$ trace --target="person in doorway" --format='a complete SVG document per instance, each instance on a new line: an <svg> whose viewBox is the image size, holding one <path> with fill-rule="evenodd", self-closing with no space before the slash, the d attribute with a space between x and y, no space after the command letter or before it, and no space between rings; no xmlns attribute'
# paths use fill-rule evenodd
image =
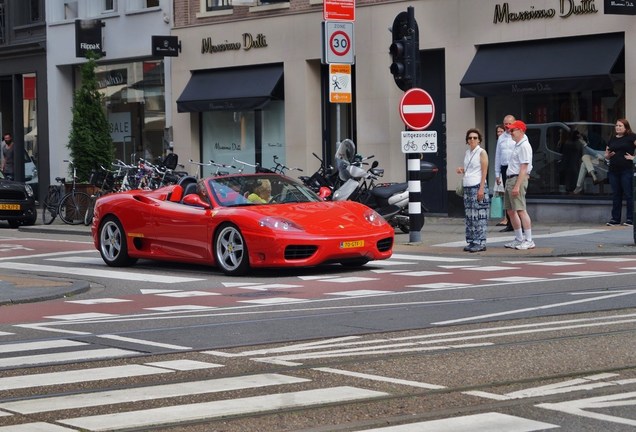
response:
<svg viewBox="0 0 636 432"><path fill-rule="evenodd" d="M463 199L465 211L465 228L467 245L463 250L472 253L486 251L487 227L490 201L486 179L488 168L488 154L480 145L482 141L482 134L478 129L472 128L466 132L466 144L469 146L465 154L463 167L457 167L456 172L463 175Z"/></svg>
<svg viewBox="0 0 636 432"><path fill-rule="evenodd" d="M634 208L633 197L633 177L634 171L633 156L636 149L636 136L632 131L629 123L626 119L622 118L616 121L615 128L615 133L609 141L604 154L606 160L609 160L608 178L612 191L612 205L611 218L607 225L612 226L620 225L622 213L622 202L624 198L626 202L626 219L623 225L629 226L633 226L633 212Z"/></svg>
<svg viewBox="0 0 636 432"><path fill-rule="evenodd" d="M506 185L507 172L510 156L515 143L512 139L508 130L506 130L498 136L495 157L495 169L496 183ZM505 214L504 219L496 225L505 227L499 231L501 232L511 232L513 229L510 221ZM516 120L514 116L509 114L504 117L503 122L503 127L507 129L512 123Z"/></svg>
<svg viewBox="0 0 636 432"><path fill-rule="evenodd" d="M3 136L2 159L2 163L1 170L5 178L9 180L14 180L14 146L12 137L10 133L5 133Z"/></svg>
<svg viewBox="0 0 636 432"><path fill-rule="evenodd" d="M530 173L532 169L532 163L533 151L525 132L527 128L524 122L517 120L508 126L508 131L515 143L510 156L507 173L507 179L505 184L504 205L515 234L515 238L512 242L506 243L505 247L514 249L523 250L535 248L535 244L532 239L531 219L526 209L526 195Z"/></svg>

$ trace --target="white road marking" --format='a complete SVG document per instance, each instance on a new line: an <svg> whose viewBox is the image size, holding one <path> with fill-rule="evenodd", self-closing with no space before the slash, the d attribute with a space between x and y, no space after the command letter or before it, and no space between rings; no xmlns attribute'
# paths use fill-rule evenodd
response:
<svg viewBox="0 0 636 432"><path fill-rule="evenodd" d="M313 369L319 371L353 377L382 382L396 384L419 388L434 389L443 389L447 387L443 386L408 380L398 379L376 375L361 373L326 367L313 368Z"/></svg>
<svg viewBox="0 0 636 432"><path fill-rule="evenodd" d="M170 290L164 289L141 289L140 292L144 295L151 295L167 293L176 292L181 290L177 290L171 289Z"/></svg>
<svg viewBox="0 0 636 432"><path fill-rule="evenodd" d="M614 275L618 273L614 272L594 271L580 271L576 272L566 272L554 273L554 275L561 276L576 277L580 277L601 276Z"/></svg>
<svg viewBox="0 0 636 432"><path fill-rule="evenodd" d="M544 310L566 306L591 302L629 295L636 294L636 290L630 291L622 291L611 294L595 297L566 302L545 305L529 308L525 308L494 313L452 320L443 321L431 323L431 324L436 325L454 324L459 322L463 322L477 320L485 318L490 318L498 316L513 315L515 314L538 310Z"/></svg>
<svg viewBox="0 0 636 432"><path fill-rule="evenodd" d="M206 369L224 367L224 365L212 363L186 359L180 359L176 360L155 362L146 363L146 365L161 368L172 370L183 371L188 371Z"/></svg>
<svg viewBox="0 0 636 432"><path fill-rule="evenodd" d="M81 313L77 314L57 315L49 316L45 316L45 318L58 320L69 321L91 319L100 318L107 318L116 317L120 316L115 314L99 313Z"/></svg>
<svg viewBox="0 0 636 432"><path fill-rule="evenodd" d="M82 264L102 266L104 265L104 261L98 257L93 258L91 257L85 257L71 256L69 257L65 257L49 258L45 260L49 261L64 262L71 263Z"/></svg>
<svg viewBox="0 0 636 432"><path fill-rule="evenodd" d="M206 280L199 278L191 278L133 272L127 271L105 270L92 268L51 266L34 264L20 263L15 262L10 264L12 270L32 272L44 272L58 274L71 274L75 276L84 276L133 281L161 283L169 284L174 283L185 283Z"/></svg>
<svg viewBox="0 0 636 432"><path fill-rule="evenodd" d="M581 265L586 264L582 262L564 261L546 261L544 262L531 262L527 263L528 265L547 266L566 266L577 265Z"/></svg>
<svg viewBox="0 0 636 432"><path fill-rule="evenodd" d="M459 288L463 288L471 286L475 286L471 284L461 283L441 283L433 283L423 284L407 285L406 288L428 288L432 291L439 290L443 290Z"/></svg>
<svg viewBox="0 0 636 432"><path fill-rule="evenodd" d="M169 344L162 343L143 340L139 339L131 338L115 335L102 334L96 337L107 339L114 340L136 344L140 345L151 346L169 349L178 350L191 350L193 347L187 347Z"/></svg>
<svg viewBox="0 0 636 432"><path fill-rule="evenodd" d="M99 299L76 300L68 300L64 302L68 303L81 304L86 305L107 304L112 303L129 302L132 300L117 298L97 298Z"/></svg>
<svg viewBox="0 0 636 432"><path fill-rule="evenodd" d="M198 297L205 296L210 296L221 295L218 293L206 291L175 291L177 292L164 293L156 294L159 296L178 298Z"/></svg>
<svg viewBox="0 0 636 432"><path fill-rule="evenodd" d="M387 294L391 293L390 291L370 290L354 290L350 291L346 291L327 293L329 295L348 296L352 297L359 296L366 296Z"/></svg>
<svg viewBox="0 0 636 432"><path fill-rule="evenodd" d="M636 261L636 258L622 257L597 257L595 258L589 258L590 261L613 262L621 262Z"/></svg>
<svg viewBox="0 0 636 432"><path fill-rule="evenodd" d="M299 288L303 285L285 284L281 284L275 283L277 284L246 284L238 287L238 288L252 290L260 291L264 291L280 289L286 289Z"/></svg>
<svg viewBox="0 0 636 432"><path fill-rule="evenodd" d="M143 365L134 364L129 365L93 368L27 375L4 377L0 378L0 390L10 390L66 384L79 383L142 376L160 374L173 373L173 370Z"/></svg>
<svg viewBox="0 0 636 432"><path fill-rule="evenodd" d="M493 272L498 271L502 271L517 270L521 269L519 267L497 266L483 266L479 267L474 267L466 268L463 270L472 271Z"/></svg>
<svg viewBox="0 0 636 432"><path fill-rule="evenodd" d="M24 424L0 427L0 432L75 432L77 429L71 429L49 423L39 422L33 422Z"/></svg>
<svg viewBox="0 0 636 432"><path fill-rule="evenodd" d="M30 414L54 411L92 407L103 405L110 405L167 398L188 396L239 390L244 389L293 384L309 382L309 379L295 377L278 374L260 374L226 378L221 378L133 388L95 392L21 400L10 402L0 403L0 408L23 414Z"/></svg>
<svg viewBox="0 0 636 432"><path fill-rule="evenodd" d="M333 278L325 279L326 282L345 283L350 283L363 282L379 280L380 279L375 278L361 277L340 277L338 278Z"/></svg>
<svg viewBox="0 0 636 432"><path fill-rule="evenodd" d="M374 261L373 264L375 266L379 266L383 267L384 266L388 266L405 265L414 264L413 262L401 261L394 260L388 259L390 260Z"/></svg>
<svg viewBox="0 0 636 432"><path fill-rule="evenodd" d="M575 391L586 390L616 385L614 382L596 382L598 381L619 376L618 374L610 373L602 373L595 375L587 376L582 378L569 380L546 385L522 390L505 394L510 398L526 398L566 393Z"/></svg>
<svg viewBox="0 0 636 432"><path fill-rule="evenodd" d="M511 277L493 278L482 279L486 281L501 282L511 283L518 282L533 282L537 281L548 280L547 278L535 277L533 277L509 276Z"/></svg>
<svg viewBox="0 0 636 432"><path fill-rule="evenodd" d="M561 412L569 414L607 422L636 426L636 420L634 419L620 417L596 412L603 408L636 406L636 392L628 392L616 394L554 403L544 403L536 405L538 407Z"/></svg>
<svg viewBox="0 0 636 432"><path fill-rule="evenodd" d="M52 363L75 361L84 361L100 359L117 358L130 356L139 354L139 352L132 351L113 348L107 348L103 349L87 350L82 351L55 353L14 357L0 359L0 367L31 366Z"/></svg>
<svg viewBox="0 0 636 432"><path fill-rule="evenodd" d="M288 298L278 297L279 298L259 299L255 300L251 300L239 301L239 303L258 304L263 305L282 304L296 302L305 301L305 299Z"/></svg>
<svg viewBox="0 0 636 432"><path fill-rule="evenodd" d="M479 259L468 258L446 257L433 256L419 255L410 255L404 254L394 253L390 259L422 261L441 262L449 263L454 262L463 262L478 261ZM466 242L461 242L464 244Z"/></svg>
<svg viewBox="0 0 636 432"><path fill-rule="evenodd" d="M411 272L402 272L396 273L396 275L403 276L412 276L416 277L433 276L444 275L453 274L448 272L432 271L413 271Z"/></svg>
<svg viewBox="0 0 636 432"><path fill-rule="evenodd" d="M250 397L201 403L189 404L144 410L59 420L60 423L92 431L99 431L129 428L139 428L162 424L176 424L181 422L202 420L243 414L273 411L321 404L336 403L387 396L387 393L361 389L345 386L337 387Z"/></svg>
<svg viewBox="0 0 636 432"><path fill-rule="evenodd" d="M363 430L362 432L464 432L485 431L508 432L528 432L543 431L549 429L559 428L560 426L514 416L493 412L479 414L421 422L402 425Z"/></svg>
<svg viewBox="0 0 636 432"><path fill-rule="evenodd" d="M172 311L195 311L204 310L217 309L217 307L210 306L190 305L175 305L173 306L154 307L148 308L144 308L144 310L169 312Z"/></svg>
<svg viewBox="0 0 636 432"><path fill-rule="evenodd" d="M84 346L89 345L86 343L77 341L62 339L52 340L35 342L13 343L0 345L0 353L22 352L27 351L42 350L73 347Z"/></svg>

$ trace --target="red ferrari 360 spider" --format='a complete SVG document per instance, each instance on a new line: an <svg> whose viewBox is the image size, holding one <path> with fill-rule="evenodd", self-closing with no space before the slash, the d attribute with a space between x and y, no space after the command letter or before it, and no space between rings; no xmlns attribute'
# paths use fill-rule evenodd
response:
<svg viewBox="0 0 636 432"><path fill-rule="evenodd" d="M340 263L347 266L361 266L372 260L386 259L391 257L394 238L393 229L372 209L356 202L324 202L315 193L296 181L278 174L238 174L212 177L199 180L189 177L184 178L180 184L151 191L136 190L103 196L96 203L93 223L91 229L94 243L106 264L115 267L132 265L141 258L214 265L227 275L244 275L250 268L314 266L326 263ZM259 199L255 194L264 183L271 189L271 195Z"/></svg>

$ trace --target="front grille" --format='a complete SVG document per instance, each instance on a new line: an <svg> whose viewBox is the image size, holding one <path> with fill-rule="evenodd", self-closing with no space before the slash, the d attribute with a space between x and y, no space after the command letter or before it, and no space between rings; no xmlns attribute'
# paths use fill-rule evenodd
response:
<svg viewBox="0 0 636 432"><path fill-rule="evenodd" d="M6 190L0 190L0 202L5 201L22 201L26 199L25 193L21 191L17 190L8 190L4 189Z"/></svg>
<svg viewBox="0 0 636 432"><path fill-rule="evenodd" d="M377 247L380 252L384 252L388 251L392 248L393 242L393 238L389 237L388 238L382 239L377 242Z"/></svg>
<svg viewBox="0 0 636 432"><path fill-rule="evenodd" d="M305 259L311 257L316 251L318 246L308 245L292 245L286 247L285 252L285 259L290 260L294 260Z"/></svg>

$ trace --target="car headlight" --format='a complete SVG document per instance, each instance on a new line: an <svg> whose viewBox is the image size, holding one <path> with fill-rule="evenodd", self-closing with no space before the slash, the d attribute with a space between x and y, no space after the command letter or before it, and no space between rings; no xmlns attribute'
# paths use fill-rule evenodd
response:
<svg viewBox="0 0 636 432"><path fill-rule="evenodd" d="M267 227L273 230L284 231L288 232L297 231L303 231L302 227L292 221L283 218L275 217L265 217L259 220L259 226L263 227Z"/></svg>
<svg viewBox="0 0 636 432"><path fill-rule="evenodd" d="M376 226L380 226L384 224L385 222L384 218L377 213L377 212L372 209L369 209L365 211L364 216L367 221L372 225Z"/></svg>
<svg viewBox="0 0 636 432"><path fill-rule="evenodd" d="M25 184L25 189L27 193L28 197L33 197L34 193L32 187L29 185Z"/></svg>

